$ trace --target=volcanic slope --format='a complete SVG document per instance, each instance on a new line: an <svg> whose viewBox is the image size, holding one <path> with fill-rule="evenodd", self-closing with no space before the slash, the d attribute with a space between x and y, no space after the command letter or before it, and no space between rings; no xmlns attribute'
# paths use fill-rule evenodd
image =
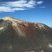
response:
<svg viewBox="0 0 52 52"><path fill-rule="evenodd" d="M31 52L29 51L34 52L32 51L37 52L52 52L52 29L46 25L41 23L33 23L20 20L14 18L8 17L4 17L6 18L0 19L0 52Z"/></svg>

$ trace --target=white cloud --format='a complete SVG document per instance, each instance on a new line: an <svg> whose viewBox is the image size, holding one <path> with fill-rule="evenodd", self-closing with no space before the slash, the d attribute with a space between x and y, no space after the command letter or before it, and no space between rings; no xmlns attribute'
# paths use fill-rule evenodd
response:
<svg viewBox="0 0 52 52"><path fill-rule="evenodd" d="M42 1L38 1L37 4L42 4L44 2Z"/></svg>
<svg viewBox="0 0 52 52"><path fill-rule="evenodd" d="M0 7L0 11L4 12L2 11L6 12L10 12L11 10L11 8L9 7L2 6Z"/></svg>
<svg viewBox="0 0 52 52"><path fill-rule="evenodd" d="M20 1L15 1L7 2L3 2L1 3L0 1L0 12L13 12L19 10L24 10L36 7L38 5L43 3L43 1L30 0L29 1L25 0L18 0Z"/></svg>

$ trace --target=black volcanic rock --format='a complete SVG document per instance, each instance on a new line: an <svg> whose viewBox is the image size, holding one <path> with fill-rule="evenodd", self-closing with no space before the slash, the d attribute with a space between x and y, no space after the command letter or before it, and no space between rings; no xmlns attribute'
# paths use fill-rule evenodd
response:
<svg viewBox="0 0 52 52"><path fill-rule="evenodd" d="M7 17L1 20L0 21L0 52L52 52L52 29L46 25L41 23L34 23L26 22L21 20L17 20L10 17Z"/></svg>

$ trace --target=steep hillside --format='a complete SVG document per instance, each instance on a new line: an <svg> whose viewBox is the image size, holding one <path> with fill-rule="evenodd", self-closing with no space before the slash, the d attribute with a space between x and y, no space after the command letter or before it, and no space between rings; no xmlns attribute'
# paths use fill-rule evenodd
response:
<svg viewBox="0 0 52 52"><path fill-rule="evenodd" d="M34 52L52 52L52 46L51 48L52 44L52 29L46 25L41 23L33 23L20 20L9 17L5 17L7 18L0 19L0 52L31 52L29 51ZM51 45L51 46L50 47L50 45Z"/></svg>

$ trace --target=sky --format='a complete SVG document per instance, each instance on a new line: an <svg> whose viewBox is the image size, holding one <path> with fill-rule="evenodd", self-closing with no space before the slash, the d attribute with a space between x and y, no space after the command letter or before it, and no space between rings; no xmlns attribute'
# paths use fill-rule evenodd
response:
<svg viewBox="0 0 52 52"><path fill-rule="evenodd" d="M49 26L52 26L52 0L0 0L0 18L2 18L8 16L18 19L30 22L34 22L43 23Z"/></svg>

